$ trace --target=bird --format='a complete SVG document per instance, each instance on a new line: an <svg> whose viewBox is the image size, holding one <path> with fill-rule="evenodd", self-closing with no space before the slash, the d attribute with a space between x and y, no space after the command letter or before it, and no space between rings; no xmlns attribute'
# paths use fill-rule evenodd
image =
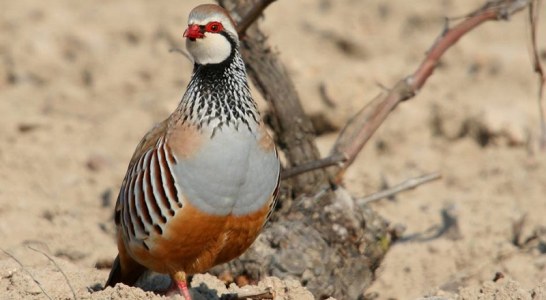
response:
<svg viewBox="0 0 546 300"><path fill-rule="evenodd" d="M226 10L216 4L204 4L196 7L189 13L188 26L183 35L186 40L186 47L194 63L192 75L185 92L176 109L164 120L151 129L140 141L129 163L115 206L115 217L118 252L104 288L118 284L134 285L140 276L148 270L169 275L172 283L167 292L180 294L191 300L187 280L188 275L205 272L213 266L233 260L247 250L260 233L273 211L278 196L281 165L275 143L261 117L250 90L235 23Z"/></svg>

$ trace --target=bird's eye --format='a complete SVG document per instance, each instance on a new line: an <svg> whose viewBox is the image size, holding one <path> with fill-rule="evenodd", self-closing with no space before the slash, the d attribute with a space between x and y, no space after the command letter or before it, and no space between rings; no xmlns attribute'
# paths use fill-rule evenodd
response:
<svg viewBox="0 0 546 300"><path fill-rule="evenodd" d="M223 26L222 25L220 22L209 22L205 27L206 32L217 33L223 30Z"/></svg>

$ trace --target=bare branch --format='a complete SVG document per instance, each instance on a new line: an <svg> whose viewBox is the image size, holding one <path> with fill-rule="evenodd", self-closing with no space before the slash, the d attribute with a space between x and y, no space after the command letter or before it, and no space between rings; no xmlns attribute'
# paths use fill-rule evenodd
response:
<svg viewBox="0 0 546 300"><path fill-rule="evenodd" d="M356 114L346 125L339 135L331 153L331 155L338 153L344 154L347 159L343 166L336 171L336 182L341 182L343 173L352 163L365 144L394 108L401 101L413 97L413 92L405 80L399 82L396 86L387 93L382 93L374 99Z"/></svg>
<svg viewBox="0 0 546 300"><path fill-rule="evenodd" d="M30 246L28 246L28 248L39 253L40 253L46 257L50 262L54 264L57 269L58 269L65 279L72 293L75 300L77 299L76 293L67 276L57 263L46 253L40 250L34 248Z"/></svg>
<svg viewBox="0 0 546 300"><path fill-rule="evenodd" d="M532 0L531 4L529 8L529 17L531 28L531 37L532 60L534 72L538 74L538 104L540 120L540 147L542 150L546 150L546 122L545 118L546 110L543 103L543 94L544 86L546 83L546 77L538 54L537 45L537 29L540 7L543 1L539 0Z"/></svg>
<svg viewBox="0 0 546 300"><path fill-rule="evenodd" d="M5 250L0 248L0 250L15 261L21 268L24 272L28 274L31 278L37 285L45 296L49 299L52 300L52 298L43 288L41 284L23 265L17 258Z"/></svg>
<svg viewBox="0 0 546 300"><path fill-rule="evenodd" d="M252 7L242 18L237 25L237 31L240 37L244 36L248 27L258 19L261 15L264 10L272 3L277 0L260 0L252 6Z"/></svg>
<svg viewBox="0 0 546 300"><path fill-rule="evenodd" d="M336 103L332 99L328 93L326 85L324 82L321 82L319 86L319 93L321 97L322 102L330 108L334 108L336 107Z"/></svg>
<svg viewBox="0 0 546 300"><path fill-rule="evenodd" d="M282 172L281 177L283 179L287 179L291 177L296 176L300 174L318 169L324 168L338 164L344 162L347 158L341 154L335 154L326 158L308 162L302 164L289 169Z"/></svg>
<svg viewBox="0 0 546 300"><path fill-rule="evenodd" d="M413 189L423 184L440 179L442 175L438 172L433 173L414 178L408 179L397 185L385 190L378 192L372 194L360 199L356 200L356 203L360 205L364 205L381 199L386 198L407 190Z"/></svg>
<svg viewBox="0 0 546 300"><path fill-rule="evenodd" d="M331 153L343 153L347 158L346 163L337 171L336 180L340 181L345 170L354 160L357 155L373 134L399 102L412 98L424 85L433 72L443 54L465 34L487 21L504 19L530 5L532 0L491 0L479 9L469 14L467 18L456 25L443 31L441 36L436 40L418 69L411 75L399 81L394 88L387 93L381 94L354 116L341 132Z"/></svg>
<svg viewBox="0 0 546 300"><path fill-rule="evenodd" d="M521 238L522 236L523 228L527 219L527 214L523 214L520 218L512 223L512 244L517 247L521 248L522 244Z"/></svg>
<svg viewBox="0 0 546 300"><path fill-rule="evenodd" d="M169 48L169 53L178 53L182 55L188 59L190 63L194 63L193 59L185 50L178 48L171 48L170 50Z"/></svg>

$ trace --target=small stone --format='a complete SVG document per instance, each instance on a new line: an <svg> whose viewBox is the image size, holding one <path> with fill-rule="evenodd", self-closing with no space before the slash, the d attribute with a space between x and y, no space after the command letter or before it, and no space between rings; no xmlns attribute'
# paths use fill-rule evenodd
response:
<svg viewBox="0 0 546 300"><path fill-rule="evenodd" d="M105 156L97 154L92 154L88 159L86 163L87 168L92 171L97 172L102 170L111 165L111 164L110 160L105 157Z"/></svg>

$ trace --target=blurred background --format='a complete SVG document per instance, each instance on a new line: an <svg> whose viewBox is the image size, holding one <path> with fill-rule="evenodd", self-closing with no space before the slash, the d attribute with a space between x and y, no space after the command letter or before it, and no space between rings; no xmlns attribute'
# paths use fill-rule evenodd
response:
<svg viewBox="0 0 546 300"><path fill-rule="evenodd" d="M125 0L73 1L0 0L0 205L0 246L17 256L25 265L37 264L41 256L25 247L33 244L77 269L85 286L105 281L108 265L117 253L112 216L118 189L135 146L150 127L168 116L180 99L191 76L192 62L170 49L185 47L182 36L190 9L204 1L162 1ZM403 241L392 246L371 289L381 298L408 299L444 290L450 292L492 279L497 271L516 280L527 290L546 278L546 239L521 248L513 245L513 223L526 216L521 234L523 239L544 228L546 211L546 158L538 149L537 77L532 71L529 55L527 12L520 13L509 22L489 23L464 37L446 56L419 96L399 106L371 140L347 174L345 182L350 193L357 198L424 173L440 171L444 179L371 205L392 223L405 228ZM339 130L355 111L381 91L413 71L444 27L444 17L459 17L477 8L474 0L453 0L306 0L274 2L267 10L261 24L289 70L306 109L317 127L320 151L327 154ZM539 26L539 54L546 65L546 23L543 19ZM0 253L0 271L14 265L7 256ZM0 288L15 284L0 276ZM449 222L450 235L441 231ZM262 100L261 108L265 113L268 107ZM14 286L21 291L28 287Z"/></svg>

